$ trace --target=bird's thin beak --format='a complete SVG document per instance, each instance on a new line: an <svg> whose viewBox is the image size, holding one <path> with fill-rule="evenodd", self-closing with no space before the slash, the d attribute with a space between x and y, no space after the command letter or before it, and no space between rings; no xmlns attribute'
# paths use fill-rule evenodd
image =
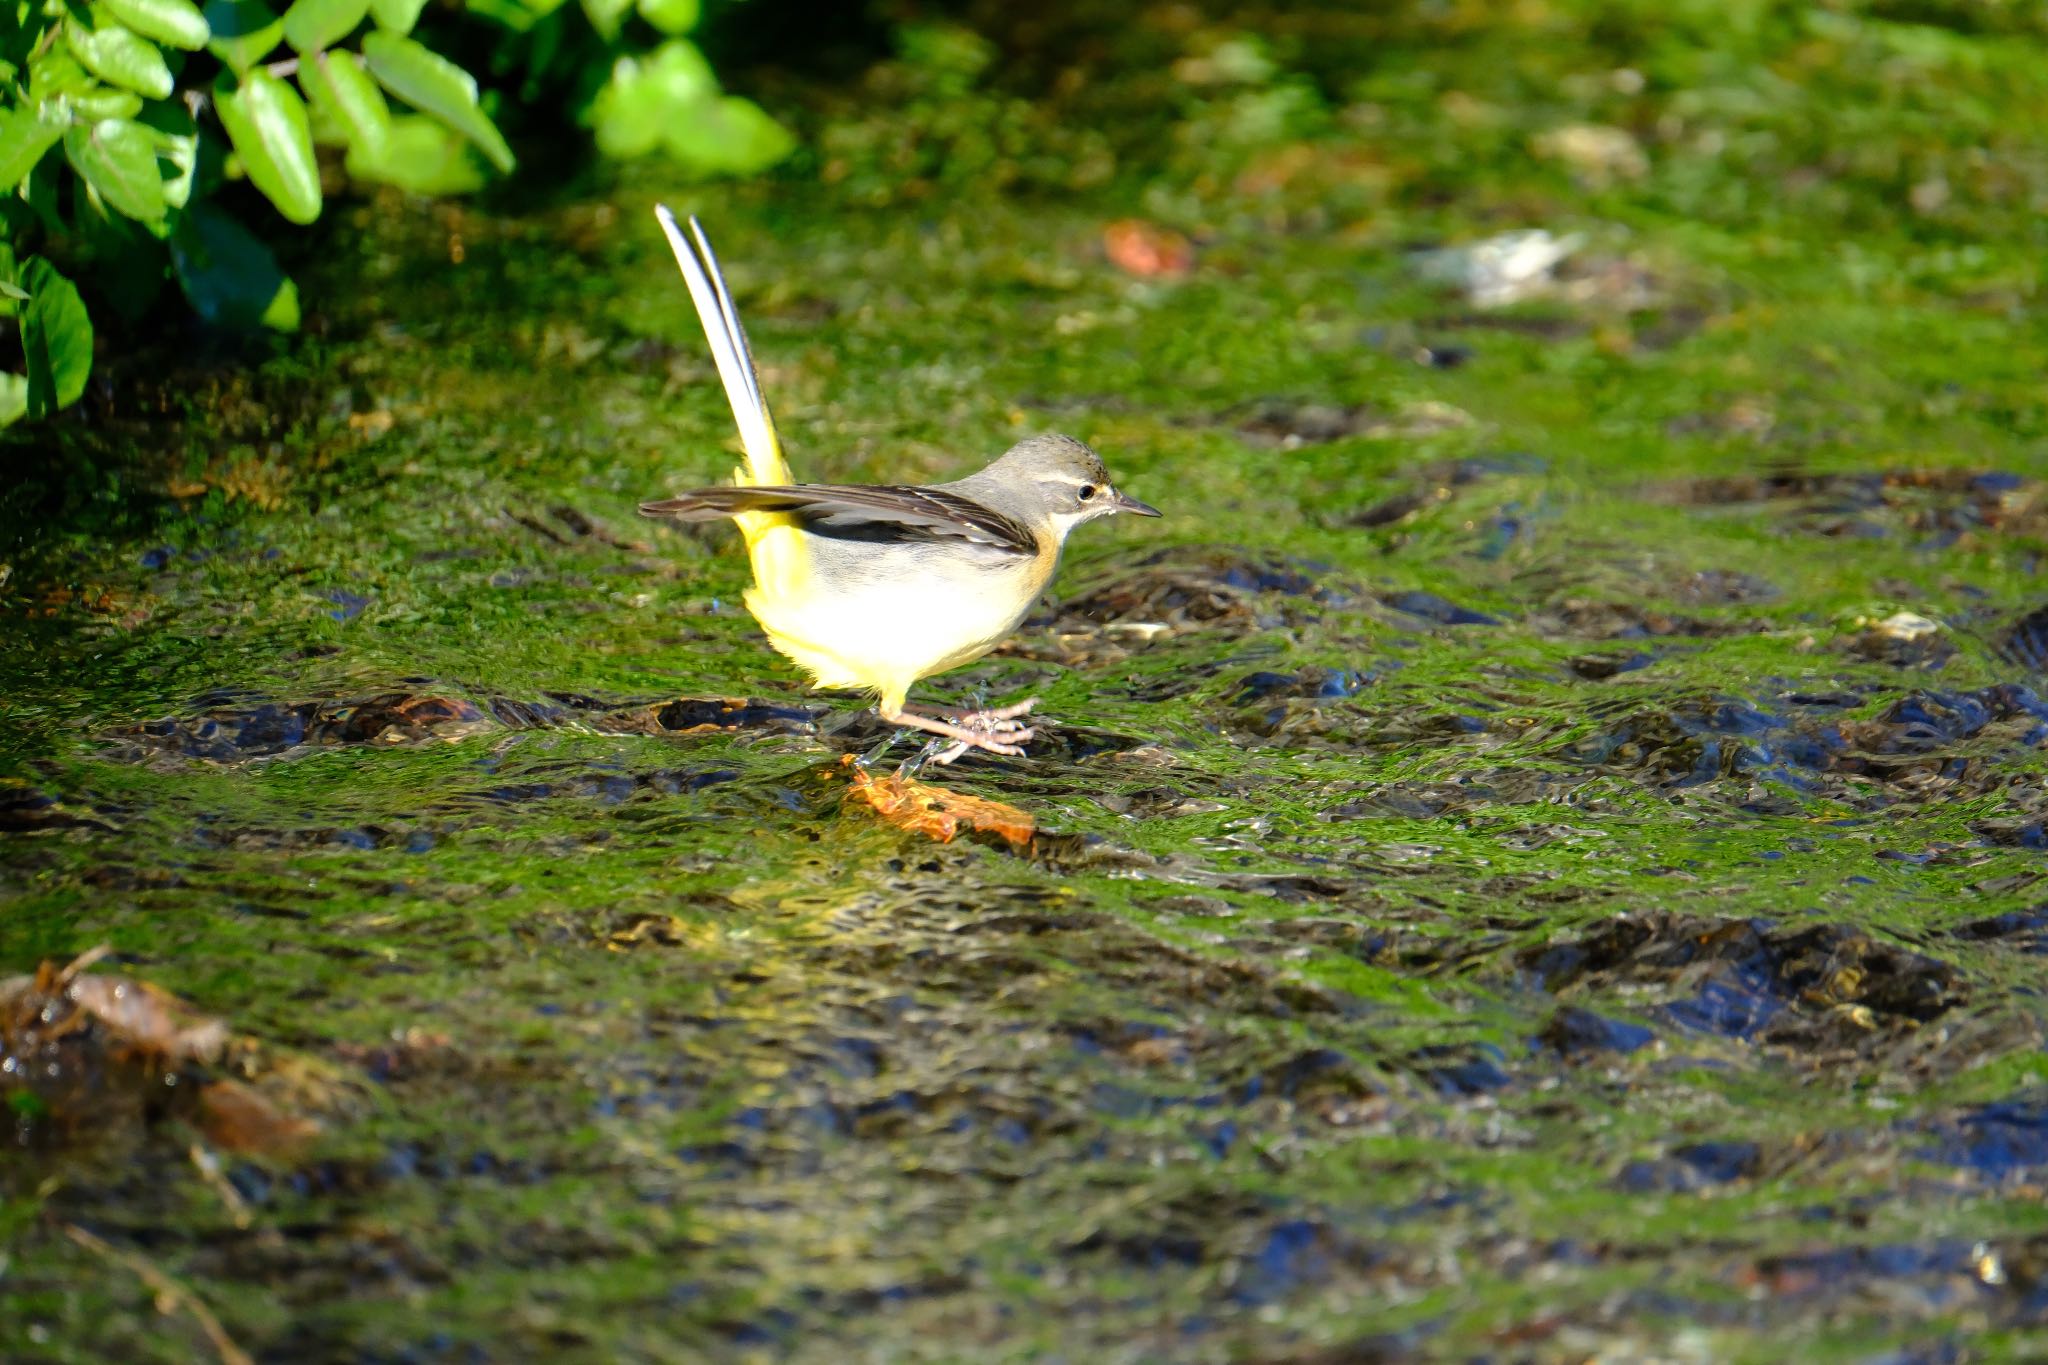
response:
<svg viewBox="0 0 2048 1365"><path fill-rule="evenodd" d="M1149 517L1159 517L1163 515L1159 510L1118 490L1113 492L1111 502L1114 511Z"/></svg>

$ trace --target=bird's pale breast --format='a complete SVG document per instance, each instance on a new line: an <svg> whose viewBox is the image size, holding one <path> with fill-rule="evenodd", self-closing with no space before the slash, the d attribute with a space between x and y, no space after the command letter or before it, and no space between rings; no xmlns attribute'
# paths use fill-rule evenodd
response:
<svg viewBox="0 0 2048 1365"><path fill-rule="evenodd" d="M805 536L810 552L807 572L799 591L772 593L760 585L747 595L747 604L776 648L810 672L819 687L873 689L888 707L900 706L909 687L919 679L966 663L986 653L1015 629L1050 579L1058 558L1056 548L1033 559L999 557L925 545L880 545Z"/></svg>

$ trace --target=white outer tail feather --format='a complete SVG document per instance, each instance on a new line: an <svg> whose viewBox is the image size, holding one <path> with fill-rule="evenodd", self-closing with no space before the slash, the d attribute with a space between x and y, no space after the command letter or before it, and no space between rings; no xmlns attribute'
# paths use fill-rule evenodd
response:
<svg viewBox="0 0 2048 1365"><path fill-rule="evenodd" d="M656 204L655 212L690 292L741 436L748 463L735 473L736 482L744 486L780 485L795 482L782 452L771 415L762 394L749 344L708 238L694 216L689 219L691 238L685 238L672 212L664 205Z"/></svg>

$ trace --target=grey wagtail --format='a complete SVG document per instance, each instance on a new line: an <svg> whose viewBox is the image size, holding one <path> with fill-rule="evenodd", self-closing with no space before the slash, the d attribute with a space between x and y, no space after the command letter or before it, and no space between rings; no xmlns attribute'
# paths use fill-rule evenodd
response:
<svg viewBox="0 0 2048 1365"><path fill-rule="evenodd" d="M1028 437L979 472L953 482L928 486L797 484L784 457L738 314L709 241L694 217L686 237L667 207L655 211L693 298L740 432L746 459L729 486L696 489L640 505L642 514L693 521L733 518L747 546L755 583L743 599L774 647L809 673L818 688L861 689L876 696L883 721L935 733L953 743L934 759L948 763L973 747L1016 756L1036 733L1022 721L1037 699L998 709L934 715L910 711L906 693L918 680L965 664L984 655L1013 631L1054 575L1067 533L1082 523L1119 512L1158 517L1159 511L1116 490L1098 453L1079 440L1055 433Z"/></svg>

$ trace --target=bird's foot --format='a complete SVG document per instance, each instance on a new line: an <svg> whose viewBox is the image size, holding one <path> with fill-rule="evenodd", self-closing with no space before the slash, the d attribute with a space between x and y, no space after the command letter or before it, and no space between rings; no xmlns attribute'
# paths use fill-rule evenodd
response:
<svg viewBox="0 0 2048 1365"><path fill-rule="evenodd" d="M979 749L1010 756L1023 756L1025 744L1035 737L1035 730L1016 720L1022 709L1005 708L1001 711L972 713L958 720L922 715L906 710L893 713L883 712L882 719L889 723L923 730L951 741L949 746L931 755L930 761L940 765L950 764L971 749Z"/></svg>
<svg viewBox="0 0 2048 1365"><path fill-rule="evenodd" d="M949 713L947 718L962 727L996 734L1024 732L1028 735L1031 728L1017 718L1030 714L1039 699L1032 697L1009 706L998 708L985 708Z"/></svg>

